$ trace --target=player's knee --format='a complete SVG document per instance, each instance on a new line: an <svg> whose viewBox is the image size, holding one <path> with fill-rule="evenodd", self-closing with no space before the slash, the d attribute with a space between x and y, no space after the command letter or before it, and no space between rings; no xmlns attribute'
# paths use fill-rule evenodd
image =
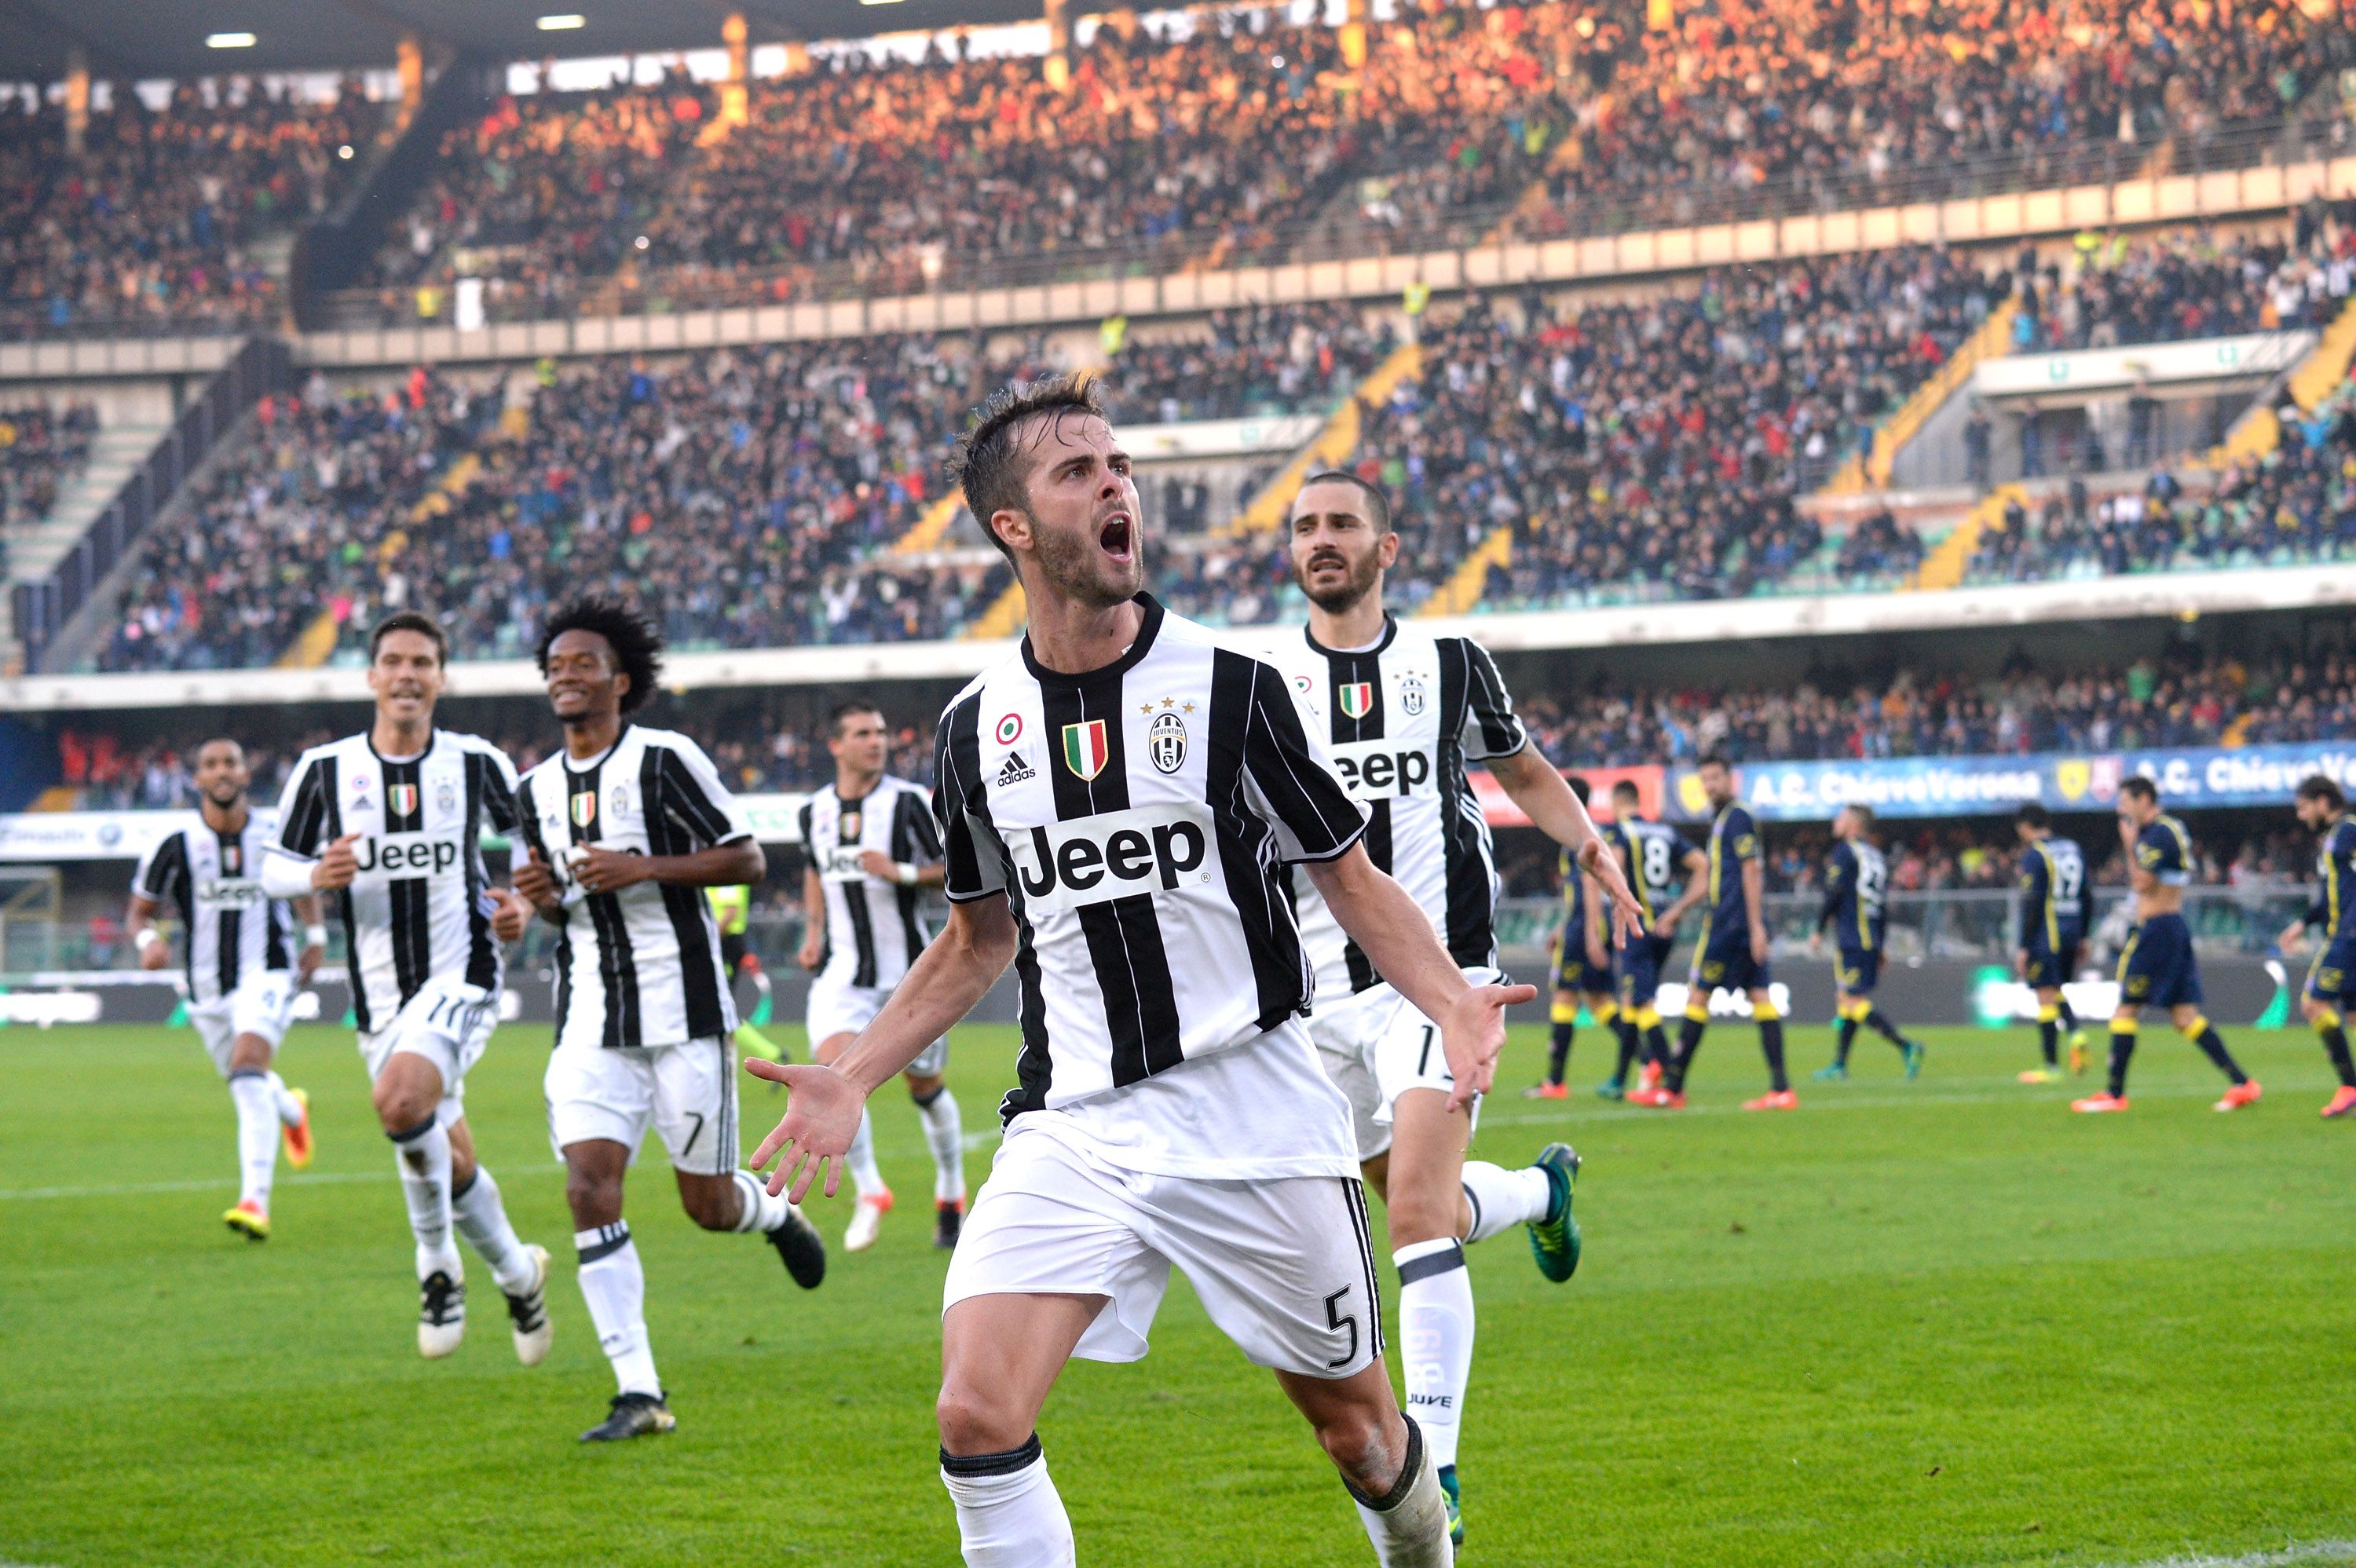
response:
<svg viewBox="0 0 2356 1568"><path fill-rule="evenodd" d="M964 1383L945 1381L937 1398L936 1412L941 1446L951 1455L964 1456L1003 1453L1025 1444L1031 1434L1033 1419L1003 1405L993 1403L982 1391Z"/></svg>
<svg viewBox="0 0 2356 1568"><path fill-rule="evenodd" d="M567 1204L578 1229L588 1229L613 1222L621 1217L622 1184L619 1179L596 1170L572 1169L568 1171L565 1189ZM689 1199L689 1213L694 1214L693 1200Z"/></svg>
<svg viewBox="0 0 2356 1568"><path fill-rule="evenodd" d="M2340 1020L2337 1011L2327 1003L2314 997L2301 997L2300 1003L2302 1016L2313 1028L2326 1029L2338 1026Z"/></svg>
<svg viewBox="0 0 2356 1568"><path fill-rule="evenodd" d="M1355 1403L1323 1413L1314 1429L1319 1442L1339 1471L1361 1490L1378 1495L1396 1484L1399 1455L1388 1431L1385 1413L1374 1404Z"/></svg>
<svg viewBox="0 0 2356 1568"><path fill-rule="evenodd" d="M726 1231L734 1229L740 1213L738 1206L742 1200L732 1184L725 1186L700 1186L680 1189L682 1209L693 1223L707 1231Z"/></svg>
<svg viewBox="0 0 2356 1568"><path fill-rule="evenodd" d="M1469 1208L1459 1187L1452 1187L1443 1194L1401 1189L1387 1199L1387 1225L1394 1248L1429 1241L1462 1238L1470 1222Z"/></svg>
<svg viewBox="0 0 2356 1568"><path fill-rule="evenodd" d="M920 1106L926 1105L938 1095L946 1083L942 1077L907 1074L905 1081L911 1099Z"/></svg>
<svg viewBox="0 0 2356 1568"><path fill-rule="evenodd" d="M436 1101L413 1085L387 1079L380 1079L372 1090L372 1104L381 1126L388 1132L397 1132L415 1126L435 1112Z"/></svg>
<svg viewBox="0 0 2356 1568"><path fill-rule="evenodd" d="M259 1035L242 1034L234 1039L230 1056L230 1072L264 1072L270 1067L272 1051L267 1040Z"/></svg>

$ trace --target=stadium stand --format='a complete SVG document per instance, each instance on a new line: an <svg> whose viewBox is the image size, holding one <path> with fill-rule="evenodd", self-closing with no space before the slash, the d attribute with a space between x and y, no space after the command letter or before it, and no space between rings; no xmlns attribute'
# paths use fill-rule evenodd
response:
<svg viewBox="0 0 2356 1568"><path fill-rule="evenodd" d="M725 134L711 91L677 77L645 87L504 99L475 126L447 135L428 200L387 235L372 293L353 305L389 325L444 310L463 255L495 319L616 308L627 295L659 308L968 286L1231 261L1460 243L1491 230L1540 238L2126 176L2160 158L2190 166L2226 132L2275 132L2356 56L2347 33L2289 5L2193 9L2148 0L2084 0L2027 8L1978 0L1893 10L1861 0L1782 0L1694 9L1657 32L1577 4L1430 9L1384 29L1355 66L1333 29L1268 25L1264 13L1216 13L1193 36L1103 27L1075 61L1068 98L1027 61L930 54L921 62L821 56L812 74L755 83L748 125Z"/></svg>
<svg viewBox="0 0 2356 1568"><path fill-rule="evenodd" d="M96 408L85 400L55 406L43 402L0 408L0 526L37 522L48 516L63 487L87 465L99 424ZM5 543L0 543L0 562L5 562Z"/></svg>
<svg viewBox="0 0 2356 1568"><path fill-rule="evenodd" d="M83 155L68 156L63 107L50 103L28 112L19 99L0 111L0 337L237 330L271 321L284 313L283 263L264 255L265 241L292 239L293 226L325 212L357 173L385 125L383 113L350 85L331 103L305 102L241 83L210 92L182 83L159 111L125 88L107 112L91 115Z"/></svg>

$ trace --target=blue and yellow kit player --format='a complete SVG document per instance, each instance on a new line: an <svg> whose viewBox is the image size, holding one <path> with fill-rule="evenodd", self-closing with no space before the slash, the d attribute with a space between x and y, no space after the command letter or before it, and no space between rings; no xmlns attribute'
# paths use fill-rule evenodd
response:
<svg viewBox="0 0 2356 1568"><path fill-rule="evenodd" d="M2294 809L2299 822L2319 837L2317 898L2303 915L2282 932L2280 944L2286 954L2296 952L2307 930L2320 929L2323 936L2301 992L2301 1012L2321 1039L2340 1084L2319 1115L2334 1119L2356 1115L2356 1069L2345 1027L2346 1015L2356 1006L2356 823L2348 819L2346 798L2339 784L2323 774L2305 778L2295 790Z"/></svg>
<svg viewBox="0 0 2356 1568"><path fill-rule="evenodd" d="M1825 930L1829 927L1836 939L1837 1033L1835 1060L1814 1075L1820 1081L1846 1080L1851 1047L1860 1023L1884 1037L1900 1051L1908 1079L1918 1078L1925 1052L1922 1045L1907 1038L1872 1001L1886 944L1888 870L1885 858L1871 838L1873 814L1869 805L1844 805L1832 823L1836 845L1827 860L1823 904L1810 942L1811 953L1820 951Z"/></svg>
<svg viewBox="0 0 2356 1568"><path fill-rule="evenodd" d="M1656 1002L1661 972L1675 942L1675 926L1666 920L1679 874L1697 885L1706 874L1707 859L1669 826L1643 817L1641 795L1633 782L1622 779L1612 788L1613 817L1602 829L1609 850L1617 856L1644 912L1645 931L1612 950L1612 976L1619 1007L1619 1052L1612 1076L1596 1089L1600 1097L1615 1100L1626 1097L1629 1071L1642 1058L1640 1091L1648 1094L1657 1087L1670 1052Z"/></svg>
<svg viewBox="0 0 2356 1568"><path fill-rule="evenodd" d="M1710 994L1719 988L1747 992L1770 1076L1769 1093L1744 1104L1745 1110L1784 1110L1797 1107L1785 1068L1782 1016L1772 997L1768 936L1763 910L1763 842L1751 812L1737 800L1731 763L1717 753L1702 760L1696 773L1715 814L1707 846L1707 875L1691 885L1662 922L1671 929L1688 906L1708 901L1699 946L1689 969L1687 999L1677 1042L1659 1088L1631 1101L1666 1109L1683 1108L1685 1083L1708 1023Z"/></svg>
<svg viewBox="0 0 2356 1568"><path fill-rule="evenodd" d="M1590 897L1586 879L1569 848L1560 849L1558 862L1564 918L1556 941L1552 981L1548 1065L1545 1081L1525 1091L1525 1098L1566 1098L1566 1075L1581 998L1596 1023L1617 1033L1618 1009L1612 988L1602 901ZM1583 807L1589 803L1591 789L1585 779L1571 775L1566 782ZM1598 829L1608 851L1613 845L1609 826Z"/></svg>
<svg viewBox="0 0 2356 1568"><path fill-rule="evenodd" d="M2118 970L2120 997L2112 1022L2108 1085L2104 1093L2072 1101L2072 1110L2082 1113L2122 1112L2128 1108L2126 1082L2143 1008L2155 1006L2168 1008L2175 1026L2228 1077L2231 1086L2213 1108L2230 1112L2258 1100L2264 1091L2240 1069L2216 1029L2201 1013L2203 995L2190 930L2182 913L2183 890L2191 880L2194 860L2190 833L2179 820L2161 811L2157 787L2148 778L2135 775L2121 782L2118 799L2121 837L2127 856L2137 923L2121 955Z"/></svg>
<svg viewBox="0 0 2356 1568"><path fill-rule="evenodd" d="M2042 805L2025 802L2016 813L2016 833L2023 847L2018 869L2019 892L2018 960L2022 976L2036 996L2042 1066L2019 1072L2019 1083L2046 1084L2058 1079L2060 1038L2066 1030L2071 1043L2070 1067L2073 1075L2085 1070L2084 1033L2062 990L2075 971L2085 930L2087 878L2083 854L2076 842L2052 834L2050 815Z"/></svg>

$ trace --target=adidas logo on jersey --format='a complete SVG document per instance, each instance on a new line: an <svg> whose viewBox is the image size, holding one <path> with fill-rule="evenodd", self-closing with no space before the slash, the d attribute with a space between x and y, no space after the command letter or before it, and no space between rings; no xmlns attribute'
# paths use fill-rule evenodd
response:
<svg viewBox="0 0 2356 1568"><path fill-rule="evenodd" d="M1037 775L1020 754L1010 753L995 777L997 785L1003 787L1028 781Z"/></svg>

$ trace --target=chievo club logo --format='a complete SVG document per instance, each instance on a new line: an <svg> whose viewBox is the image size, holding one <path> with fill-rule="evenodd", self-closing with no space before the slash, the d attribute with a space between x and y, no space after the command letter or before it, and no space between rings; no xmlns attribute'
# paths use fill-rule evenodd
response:
<svg viewBox="0 0 2356 1568"><path fill-rule="evenodd" d="M596 819L599 797L593 792L584 791L572 795L570 801L571 817L575 826L585 829Z"/></svg>
<svg viewBox="0 0 2356 1568"><path fill-rule="evenodd" d="M1353 720L1363 719L1370 712L1374 705L1372 684L1368 682L1349 682L1341 684L1338 688L1338 700L1343 715Z"/></svg>
<svg viewBox="0 0 2356 1568"><path fill-rule="evenodd" d="M1098 720L1064 726L1061 731L1063 756L1068 769L1080 779L1092 781L1106 767L1109 754L1106 720Z"/></svg>
<svg viewBox="0 0 2356 1568"><path fill-rule="evenodd" d="M414 783L401 783L389 786L387 794L389 807L394 816L407 816L416 813L420 794Z"/></svg>

